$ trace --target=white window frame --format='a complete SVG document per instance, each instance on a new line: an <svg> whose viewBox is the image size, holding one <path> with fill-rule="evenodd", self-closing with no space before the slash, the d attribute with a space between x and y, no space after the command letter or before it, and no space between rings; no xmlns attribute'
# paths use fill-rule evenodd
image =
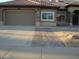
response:
<svg viewBox="0 0 79 59"><path fill-rule="evenodd" d="M41 17L41 21L55 21L55 12L53 11L41 11ZM44 13L52 13L53 15L53 19L42 19L43 18L42 15Z"/></svg>

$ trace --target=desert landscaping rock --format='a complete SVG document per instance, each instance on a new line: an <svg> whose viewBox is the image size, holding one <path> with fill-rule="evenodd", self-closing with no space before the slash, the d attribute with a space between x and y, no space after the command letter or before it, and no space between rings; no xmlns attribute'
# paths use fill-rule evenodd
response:
<svg viewBox="0 0 79 59"><path fill-rule="evenodd" d="M72 39L78 39L79 41L79 35L73 35Z"/></svg>

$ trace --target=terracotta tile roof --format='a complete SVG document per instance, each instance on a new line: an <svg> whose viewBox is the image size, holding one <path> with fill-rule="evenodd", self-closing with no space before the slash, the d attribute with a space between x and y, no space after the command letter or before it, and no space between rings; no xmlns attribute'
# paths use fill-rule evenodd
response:
<svg viewBox="0 0 79 59"><path fill-rule="evenodd" d="M0 3L0 5L23 5L36 6L47 6L54 7L58 7L68 5L64 2L48 2L40 0L13 0L15 1L3 2L5 3Z"/></svg>
<svg viewBox="0 0 79 59"><path fill-rule="evenodd" d="M79 7L79 1L73 1L69 3L66 7L66 8L71 7Z"/></svg>

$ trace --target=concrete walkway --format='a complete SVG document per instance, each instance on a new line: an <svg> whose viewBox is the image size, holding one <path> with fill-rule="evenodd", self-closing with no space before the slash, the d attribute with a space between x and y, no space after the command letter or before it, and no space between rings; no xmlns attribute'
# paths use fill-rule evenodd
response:
<svg viewBox="0 0 79 59"><path fill-rule="evenodd" d="M18 26L0 26L0 59L79 59L79 50L78 46L76 47L69 45L71 46L64 46L64 43L61 42L57 39L58 38L53 35L57 33L52 34L53 32L64 31L74 32L74 34L78 34L79 33L79 29L77 28L78 29L74 28L64 28L54 27L50 29L51 28L46 28L42 27L43 29L38 28L34 27Z"/></svg>

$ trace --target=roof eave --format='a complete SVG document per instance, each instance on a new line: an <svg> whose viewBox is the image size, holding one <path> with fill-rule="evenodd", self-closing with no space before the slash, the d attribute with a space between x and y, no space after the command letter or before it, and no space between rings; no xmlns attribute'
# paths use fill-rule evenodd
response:
<svg viewBox="0 0 79 59"><path fill-rule="evenodd" d="M73 7L79 7L79 4L70 4L66 6L66 8Z"/></svg>
<svg viewBox="0 0 79 59"><path fill-rule="evenodd" d="M31 8L29 7L38 8L53 8L58 9L60 7L58 6L52 6L40 5L0 5L0 7L27 7Z"/></svg>

